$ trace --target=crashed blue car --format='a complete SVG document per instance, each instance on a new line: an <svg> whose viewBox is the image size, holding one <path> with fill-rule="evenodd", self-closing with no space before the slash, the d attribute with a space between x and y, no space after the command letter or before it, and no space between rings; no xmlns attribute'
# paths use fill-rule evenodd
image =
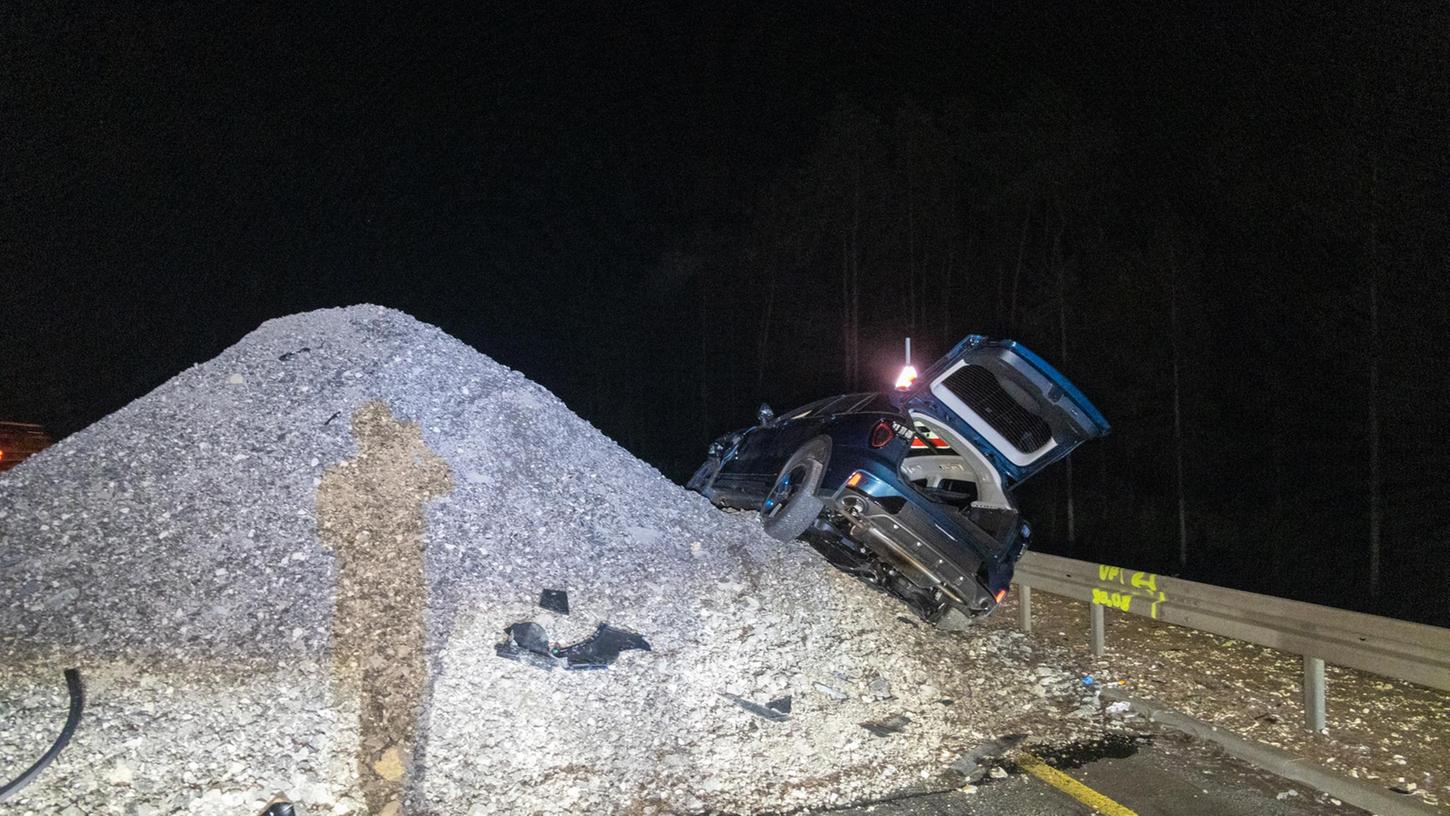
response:
<svg viewBox="0 0 1450 816"><path fill-rule="evenodd" d="M1107 434L1110 425L1084 394L1052 366L1018 342L971 335L897 392L847 394L819 400L780 415L762 404L756 426L728 433L709 445L708 456L686 485L722 507L757 510L768 534L782 541L804 538L839 567L897 595L925 619L943 628L959 628L996 608L1009 589L1015 563L1027 545L1030 532L1013 499L1013 489L1087 441Z"/></svg>

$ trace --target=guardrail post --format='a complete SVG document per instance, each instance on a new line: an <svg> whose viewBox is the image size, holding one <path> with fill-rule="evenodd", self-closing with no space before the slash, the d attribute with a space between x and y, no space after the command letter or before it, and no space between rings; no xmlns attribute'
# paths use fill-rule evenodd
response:
<svg viewBox="0 0 1450 816"><path fill-rule="evenodd" d="M1032 629L1031 612L1032 591L1030 586L1019 585L1018 600L1018 619L1019 627L1024 634L1031 634Z"/></svg>
<svg viewBox="0 0 1450 816"><path fill-rule="evenodd" d="M1104 606L1093 602L1090 606L1091 613L1090 621L1092 652L1094 656L1103 656L1105 649L1105 627Z"/></svg>
<svg viewBox="0 0 1450 816"><path fill-rule="evenodd" d="M1312 731L1320 731L1326 728L1325 688L1325 665L1322 659L1305 655L1303 659L1303 698L1305 711L1306 727Z"/></svg>

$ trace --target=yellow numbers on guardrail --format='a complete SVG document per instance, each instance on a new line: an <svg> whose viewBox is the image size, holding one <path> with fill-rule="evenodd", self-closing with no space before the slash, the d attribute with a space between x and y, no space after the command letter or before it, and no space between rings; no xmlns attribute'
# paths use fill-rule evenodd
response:
<svg viewBox="0 0 1450 816"><path fill-rule="evenodd" d="M1110 565L1098 565L1098 583L1116 585L1125 588L1120 590L1115 587L1092 589L1092 604L1111 607L1130 613L1135 600L1148 607L1148 616L1156 619L1158 615L1158 605L1166 600L1165 594L1157 590L1158 578L1156 574L1139 571L1132 571Z"/></svg>

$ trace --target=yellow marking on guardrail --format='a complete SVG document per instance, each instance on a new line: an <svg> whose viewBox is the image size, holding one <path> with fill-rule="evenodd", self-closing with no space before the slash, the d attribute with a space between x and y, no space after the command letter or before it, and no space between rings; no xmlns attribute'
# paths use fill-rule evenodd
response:
<svg viewBox="0 0 1450 816"><path fill-rule="evenodd" d="M1108 565L1098 565L1098 580L1102 583L1113 583L1132 588L1122 592L1096 588L1092 589L1092 602L1097 605L1113 607L1131 613L1134 599L1140 599L1149 606L1148 613L1149 617L1156 619L1158 615L1158 604L1166 600L1165 594L1157 590L1157 575L1152 573L1126 570L1122 568Z"/></svg>
<svg viewBox="0 0 1450 816"><path fill-rule="evenodd" d="M1029 773L1090 808L1106 816L1137 816L1136 812L1124 806L1045 763L1043 760L1031 754L1023 753L1017 757L1017 764Z"/></svg>

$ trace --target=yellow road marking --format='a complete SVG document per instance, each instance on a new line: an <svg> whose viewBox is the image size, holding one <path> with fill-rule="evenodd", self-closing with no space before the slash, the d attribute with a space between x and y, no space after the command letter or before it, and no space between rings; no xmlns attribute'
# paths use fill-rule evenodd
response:
<svg viewBox="0 0 1450 816"><path fill-rule="evenodd" d="M1087 806L1106 816L1138 816L1135 812L1052 767L1036 756L1023 752L1017 759L1017 764L1029 773Z"/></svg>

